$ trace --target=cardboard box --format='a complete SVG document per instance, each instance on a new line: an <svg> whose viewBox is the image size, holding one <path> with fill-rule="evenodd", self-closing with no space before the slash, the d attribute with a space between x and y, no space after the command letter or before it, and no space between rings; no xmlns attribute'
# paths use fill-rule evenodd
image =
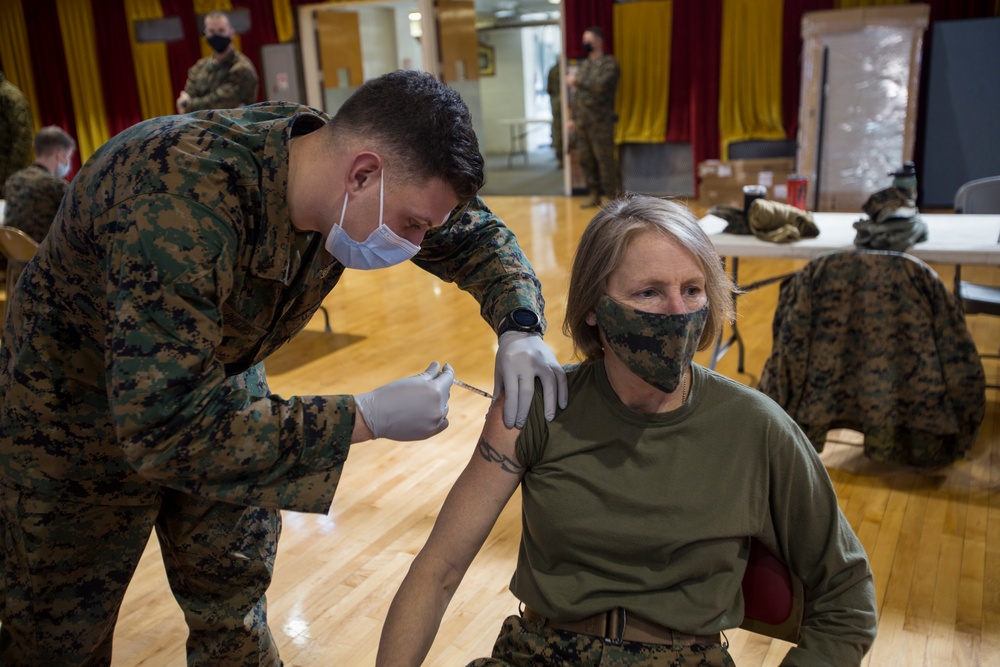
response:
<svg viewBox="0 0 1000 667"><path fill-rule="evenodd" d="M699 192L699 200L707 205L724 204L742 206L743 202L742 188L746 185L764 185L768 192L767 199L785 201L787 195L786 182L789 175L795 173L795 158L765 158L760 159L735 160L727 162L716 160L703 161L697 165L700 183Z"/></svg>

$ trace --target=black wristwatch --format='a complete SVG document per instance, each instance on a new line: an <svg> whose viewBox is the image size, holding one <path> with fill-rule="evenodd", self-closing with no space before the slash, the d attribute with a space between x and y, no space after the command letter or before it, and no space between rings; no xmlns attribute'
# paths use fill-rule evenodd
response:
<svg viewBox="0 0 1000 667"><path fill-rule="evenodd" d="M542 333L542 328L539 316L531 310L524 308L520 308L513 311L502 320L498 328L498 336L502 335L508 331L518 331L528 333Z"/></svg>

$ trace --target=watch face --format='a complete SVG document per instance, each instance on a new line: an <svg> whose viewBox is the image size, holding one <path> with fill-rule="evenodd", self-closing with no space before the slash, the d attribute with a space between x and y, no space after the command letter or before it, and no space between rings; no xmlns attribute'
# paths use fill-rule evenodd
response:
<svg viewBox="0 0 1000 667"><path fill-rule="evenodd" d="M523 309L514 311L511 315L512 320L519 326L526 327L531 327L536 326L539 322L538 316L532 311Z"/></svg>

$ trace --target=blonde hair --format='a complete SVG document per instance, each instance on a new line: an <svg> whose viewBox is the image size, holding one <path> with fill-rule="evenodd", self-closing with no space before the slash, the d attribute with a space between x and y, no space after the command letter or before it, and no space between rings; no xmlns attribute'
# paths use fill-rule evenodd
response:
<svg viewBox="0 0 1000 667"><path fill-rule="evenodd" d="M630 243L638 234L650 230L665 234L694 255L701 265L705 278L709 312L705 328L698 349L705 349L717 338L726 322L732 322L735 316L734 295L739 292L727 273L710 240L690 210L684 205L676 201L641 195L628 195L606 204L587 226L580 239L573 262L566 313L562 328L563 333L572 337L576 355L590 362L604 357L597 327L586 323L587 316L594 311L600 298L605 294L609 275L619 267Z"/></svg>

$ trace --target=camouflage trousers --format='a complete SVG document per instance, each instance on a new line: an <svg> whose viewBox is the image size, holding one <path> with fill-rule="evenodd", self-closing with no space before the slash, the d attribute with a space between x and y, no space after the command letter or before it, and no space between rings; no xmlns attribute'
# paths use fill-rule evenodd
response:
<svg viewBox="0 0 1000 667"><path fill-rule="evenodd" d="M564 154L563 145L563 126L561 105L558 100L554 100L551 107L553 119L551 129L552 146L558 160L562 163Z"/></svg>
<svg viewBox="0 0 1000 667"><path fill-rule="evenodd" d="M186 647L188 665L239 666L281 666L281 661L267 625L265 592L270 582L281 524L279 511L235 506L164 489L158 506L105 506L46 497L0 484L0 634L0 664L10 666L111 665L113 631L123 597L151 533L155 529L172 593L183 611L189 634Z"/></svg>
<svg viewBox="0 0 1000 667"><path fill-rule="evenodd" d="M619 176L615 158L614 129L614 120L603 122L597 121L577 126L574 130L575 143L581 168L590 194L598 194L608 198L615 198L620 192Z"/></svg>
<svg viewBox="0 0 1000 667"><path fill-rule="evenodd" d="M626 641L619 645L605 643L601 638L553 629L514 615L506 619L493 649L492 657L474 660L467 667L720 667L736 667L724 645L714 644L684 646L652 644Z"/></svg>

